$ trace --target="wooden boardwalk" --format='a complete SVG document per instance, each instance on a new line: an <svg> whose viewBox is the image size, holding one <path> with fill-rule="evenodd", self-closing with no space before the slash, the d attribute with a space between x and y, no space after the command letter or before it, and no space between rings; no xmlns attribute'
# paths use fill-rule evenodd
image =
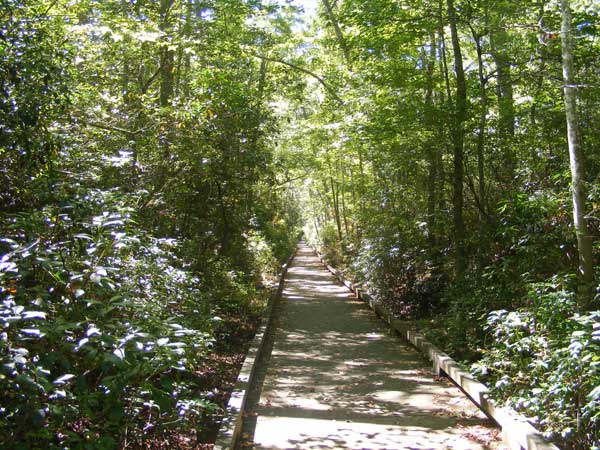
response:
<svg viewBox="0 0 600 450"><path fill-rule="evenodd" d="M252 388L245 416L242 447L261 449L406 449L414 450L455 449L474 450L503 448L497 439L498 431L457 388L445 381L434 378L429 365L421 355L394 335L363 303L358 300L325 269L314 252L303 243L288 272L281 300L275 309L274 330L267 343L268 348L259 373L256 385Z"/></svg>

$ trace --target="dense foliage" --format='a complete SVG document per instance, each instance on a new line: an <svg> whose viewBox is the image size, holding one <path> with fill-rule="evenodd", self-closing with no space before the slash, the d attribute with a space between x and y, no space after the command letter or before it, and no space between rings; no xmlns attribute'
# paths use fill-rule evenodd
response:
<svg viewBox="0 0 600 450"><path fill-rule="evenodd" d="M600 134L595 124L598 120L598 2L554 1L379 0L371 1L322 1L311 35L320 37L305 52L314 72L318 72L330 89L310 89L311 94L297 107L283 147L292 164L303 153L306 162L297 166L306 217L307 235L320 245L328 258L403 318L420 321L438 342L460 359L473 363L501 400L510 402L565 448L584 449L600 447L598 350L598 283L593 281L598 257L598 203ZM582 162L574 168L572 145L578 143ZM577 111L568 108L567 98L576 99ZM596 261L585 257L589 249Z"/></svg>
<svg viewBox="0 0 600 450"><path fill-rule="evenodd" d="M3 0L0 9L0 164L3 190L0 194L0 333L0 448L145 448L170 436L169 448L192 448L203 432L207 417L217 412L219 392L201 374L214 348L224 347L230 333L249 317L258 314L268 294L269 279L293 249L298 219L292 195L284 189L273 190L275 161L270 137L277 125L269 104L278 73L268 68L248 50L264 51L284 37L287 25L275 8L244 1L74 2Z"/></svg>
<svg viewBox="0 0 600 450"><path fill-rule="evenodd" d="M429 334L494 387L497 398L512 404L566 449L600 448L600 324L597 274L600 189L600 119L598 2L587 0L336 0L322 0L312 25L298 23L291 3L254 0L110 1L0 0L0 360L0 446L8 448L137 448L197 446L224 395L207 380L214 374L215 352L226 349L234 331L260 313L270 276L291 252L301 223L308 237L321 246L327 257L401 317L427 324Z"/></svg>

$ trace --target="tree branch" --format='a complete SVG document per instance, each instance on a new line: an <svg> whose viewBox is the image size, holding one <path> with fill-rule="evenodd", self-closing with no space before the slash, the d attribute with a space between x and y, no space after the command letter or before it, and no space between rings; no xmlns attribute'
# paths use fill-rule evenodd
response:
<svg viewBox="0 0 600 450"><path fill-rule="evenodd" d="M49 13L52 9L58 2L58 0L54 0L47 8L44 13L43 16L48 16Z"/></svg>
<svg viewBox="0 0 600 450"><path fill-rule="evenodd" d="M141 88L141 93L142 95L146 94L146 93L150 86L153 82L158 76L161 72L163 65L161 64L160 63L157 69L153 75L147 80Z"/></svg>
<svg viewBox="0 0 600 450"><path fill-rule="evenodd" d="M299 176L292 178L286 178L285 180L281 181L275 181L275 186L280 187L292 182L305 179L309 177L311 173L306 173Z"/></svg>
<svg viewBox="0 0 600 450"><path fill-rule="evenodd" d="M352 64L349 47L348 48L347 42L342 32L334 13L332 3L328 0L323 0L323 4L335 31L336 37L341 47L344 58L348 67L352 72Z"/></svg>
<svg viewBox="0 0 600 450"><path fill-rule="evenodd" d="M78 119L82 125L100 129L117 132L127 135L129 137L134 137L139 134L143 131L142 129L134 131L97 122L92 122L84 120Z"/></svg>
<svg viewBox="0 0 600 450"><path fill-rule="evenodd" d="M250 54L253 56L263 60L281 64L306 74L316 79L331 95L336 101L343 105L344 101L340 98L333 88L320 76L309 70L284 60L279 59L266 56L251 52Z"/></svg>

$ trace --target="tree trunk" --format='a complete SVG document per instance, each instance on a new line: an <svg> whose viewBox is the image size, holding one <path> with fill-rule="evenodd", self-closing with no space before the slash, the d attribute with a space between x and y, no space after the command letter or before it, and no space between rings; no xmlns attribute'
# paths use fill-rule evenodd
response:
<svg viewBox="0 0 600 450"><path fill-rule="evenodd" d="M455 265L456 274L459 278L463 276L467 265L467 257L465 245L465 226L463 216L463 186L464 170L463 166L464 154L464 124L467 114L467 92L465 75L457 27L456 11L453 0L447 0L448 19L449 19L454 58L454 64L456 79L456 93L454 117L452 130L453 152L453 220L454 227Z"/></svg>
<svg viewBox="0 0 600 450"><path fill-rule="evenodd" d="M161 55L160 60L161 64L160 81L160 97L159 101L161 109L162 108L169 106L174 92L174 76L175 52L166 45L161 50ZM171 31L170 10L173 6L174 0L160 0L160 30L169 36ZM168 40L164 44L171 44Z"/></svg>
<svg viewBox="0 0 600 450"><path fill-rule="evenodd" d="M347 65L349 70L352 71L352 63L350 55L349 48L334 13L332 5L329 0L323 0L323 4L327 13L329 19L332 23L336 37L342 50L345 62Z"/></svg>
<svg viewBox="0 0 600 450"><path fill-rule="evenodd" d="M344 227L345 235L347 239L350 235L349 226L348 222L345 195L347 189L346 184L345 166L343 161L340 163L338 160L338 168L341 164L341 170L339 170L341 178L341 211Z"/></svg>
<svg viewBox="0 0 600 450"><path fill-rule="evenodd" d="M440 46L440 60L441 70L444 76L445 83L446 89L446 95L450 103L452 100L452 95L450 86L449 73L447 61L446 46L445 34L444 30L443 7L443 0L439 0L438 6L439 24L438 34L439 38Z"/></svg>
<svg viewBox="0 0 600 450"><path fill-rule="evenodd" d="M539 60L539 64L536 71L537 75L534 92L534 98L538 98L539 94L542 92L544 80L545 80L544 74L546 74L546 65L548 57L548 52L545 45L538 45L536 48L537 57ZM537 25L542 29L544 29L545 2L540 2L538 13L539 20ZM533 127L535 128L537 121L537 106L535 102L531 105L530 116L530 120Z"/></svg>
<svg viewBox="0 0 600 450"><path fill-rule="evenodd" d="M437 143L435 138L427 139L425 152L427 156L428 164L427 195L427 210L428 232L428 239L431 246L435 247L437 240L437 223L436 219L438 166ZM424 55L427 79L425 102L425 119L427 127L434 137L436 126L435 122L433 97L434 85L434 74L437 50L437 43L434 33L430 33L430 45L429 54Z"/></svg>
<svg viewBox="0 0 600 450"><path fill-rule="evenodd" d="M478 127L476 152L477 158L478 186L477 192L479 211L479 223L477 277L480 280L485 263L485 249L488 245L486 237L487 205L485 182L485 157L484 153L485 145L485 138L487 126L487 80L484 73L483 51L481 43L482 36L471 27L472 34L476 47L478 66L478 72L480 96L480 108L481 108Z"/></svg>
<svg viewBox="0 0 600 450"><path fill-rule="evenodd" d="M444 211L447 209L445 192L446 178L446 172L444 164L444 155L449 154L449 148L447 136L447 121L440 119L437 123L437 137L441 147L437 153L437 179L438 186L437 191L437 211ZM445 86L445 90L441 90L437 92L439 97L438 104L441 105L452 104L452 98L447 64L446 45L443 25L444 21L443 16L443 0L440 0L438 5L439 27L437 31L439 44L438 47L438 69L443 75Z"/></svg>
<svg viewBox="0 0 600 450"><path fill-rule="evenodd" d="M336 186L337 183L334 180L333 173L333 169L329 155L326 157L326 161L329 175L329 185L331 189L331 193L333 206L333 213L337 229L339 241L342 242L343 239L342 228L340 213L339 196L339 190Z"/></svg>
<svg viewBox="0 0 600 450"><path fill-rule="evenodd" d="M191 59L190 54L185 52L185 46L183 42L181 42L178 47L177 56L177 65L175 87L175 95L180 96L188 97L190 93L190 77ZM181 25L180 23L180 36L187 39L191 37L193 32L193 0L187 0L185 10L185 19Z"/></svg>
<svg viewBox="0 0 600 450"><path fill-rule="evenodd" d="M584 163L580 146L577 107L577 90L574 77L572 18L569 0L560 0L562 17L561 40L562 49L565 109L566 114L568 143L572 184L572 194L574 225L579 256L579 305L584 310L590 308L593 295L594 272L593 255L593 240L588 228L585 211Z"/></svg>
<svg viewBox="0 0 600 450"><path fill-rule="evenodd" d="M173 130L171 116L167 109L171 105L171 101L174 93L174 84L175 52L169 48L171 43L169 39L172 35L170 15L174 0L160 0L160 19L159 28L165 35L163 44L165 44L160 50L160 87L159 96L160 118L160 132L159 143L162 153L162 163L163 167L159 170L158 178L158 184L164 184L168 177L169 167L169 161L171 158L171 148L173 137Z"/></svg>
<svg viewBox="0 0 600 450"><path fill-rule="evenodd" d="M217 180L215 183L217 188L219 207L221 216L222 226L221 232L220 239L221 250L223 254L228 254L230 246L230 226L228 214L228 209L225 201L224 194L221 184L221 182Z"/></svg>
<svg viewBox="0 0 600 450"><path fill-rule="evenodd" d="M486 211L485 207L486 203L485 182L485 158L484 154L485 142L485 136L487 124L487 80L484 75L483 50L482 52L480 37L473 32L473 36L476 44L478 63L478 74L480 86L480 109L481 107L477 136L477 147L478 185L478 191L480 210L480 218L482 225L484 221Z"/></svg>
<svg viewBox="0 0 600 450"><path fill-rule="evenodd" d="M502 29L502 24L498 25L499 30L490 35L491 53L496 66L497 82L496 93L498 100L498 110L499 114L498 125L499 140L503 156L503 174L502 178L507 185L511 186L514 180L516 169L516 158L515 153L512 147L512 139L515 133L515 117L513 88L510 63L510 59L505 48L508 40L508 33Z"/></svg>
<svg viewBox="0 0 600 450"><path fill-rule="evenodd" d="M330 175L330 182L332 191L332 195L334 207L334 216L337 228L338 236L340 243L343 239L341 221L340 217L339 198L339 191L336 189L333 177Z"/></svg>

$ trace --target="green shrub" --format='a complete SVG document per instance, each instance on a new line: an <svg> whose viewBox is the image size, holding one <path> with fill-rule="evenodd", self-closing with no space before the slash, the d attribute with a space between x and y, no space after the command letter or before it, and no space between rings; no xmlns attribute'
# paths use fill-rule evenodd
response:
<svg viewBox="0 0 600 450"><path fill-rule="evenodd" d="M561 443L563 449L587 449L600 447L600 372L600 311L595 311L582 315L578 313L574 294L569 288L569 280L556 278L550 282L534 284L528 296L528 306L516 311L499 310L489 314L487 328L490 338L482 360L474 365L475 372L489 381L496 397L508 402L546 430L547 434Z"/></svg>
<svg viewBox="0 0 600 450"><path fill-rule="evenodd" d="M126 431L133 437L160 431L162 424L169 421L183 427L214 407L194 386L192 372L208 354L212 341L210 306L201 294L199 277L185 270L186 263L178 258L176 240L151 238L135 227L126 208L113 204L113 210L84 219L88 211L99 206L94 201L55 208L50 207L9 217L10 226L1 242L6 249L0 265L1 296L0 315L0 387L3 393L0 409L0 444L12 448L113 448ZM97 191L85 196L89 199L108 198Z"/></svg>
<svg viewBox="0 0 600 450"><path fill-rule="evenodd" d="M370 293L386 303L396 314L405 318L425 315L431 313L434 306L438 303L440 291L444 283L443 278L435 266L428 253L417 247L418 240L397 232L395 233L384 233L380 236L364 238L359 248L353 267L358 279L362 281L365 287Z"/></svg>

